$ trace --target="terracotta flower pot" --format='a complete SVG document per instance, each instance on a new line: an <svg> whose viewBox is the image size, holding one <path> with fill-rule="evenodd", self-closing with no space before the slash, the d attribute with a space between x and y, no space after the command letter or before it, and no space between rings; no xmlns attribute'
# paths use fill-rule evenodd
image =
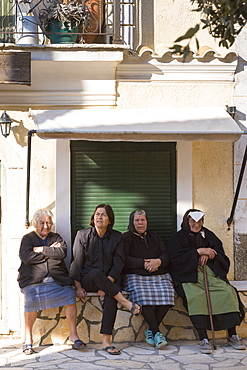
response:
<svg viewBox="0 0 247 370"><path fill-rule="evenodd" d="M97 33L101 32L101 28L104 18L104 0L85 0L85 4L89 9L91 14L90 25L84 29L84 32L89 33L95 33L95 35L86 34L85 33L83 37L86 43L93 43L97 37ZM79 28L79 32L83 32L82 27Z"/></svg>

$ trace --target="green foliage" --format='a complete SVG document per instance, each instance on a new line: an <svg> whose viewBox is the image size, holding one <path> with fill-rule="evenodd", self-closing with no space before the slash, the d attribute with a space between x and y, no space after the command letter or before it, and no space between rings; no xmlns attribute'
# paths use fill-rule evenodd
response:
<svg viewBox="0 0 247 370"><path fill-rule="evenodd" d="M190 41L195 38L198 48L199 44L196 35L200 28L209 30L208 31L214 38L219 39L219 45L228 48L234 43L236 37L247 22L247 3L243 0L190 0L192 4L198 6L193 10L201 13L201 23L196 25L194 28L190 28L186 33L175 40L176 43L186 39L190 39L188 43L185 47L175 44L171 47L174 53L178 53L183 54L185 58L188 54Z"/></svg>

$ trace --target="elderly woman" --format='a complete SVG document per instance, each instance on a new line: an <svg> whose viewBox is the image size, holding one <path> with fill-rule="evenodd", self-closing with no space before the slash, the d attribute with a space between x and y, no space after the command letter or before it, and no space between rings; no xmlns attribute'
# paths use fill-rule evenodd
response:
<svg viewBox="0 0 247 370"><path fill-rule="evenodd" d="M204 220L204 213L196 209L190 209L185 213L181 226L181 230L176 233L169 246L169 250L171 266L171 271L176 290L183 299L184 305L188 311L191 320L199 335L200 341L200 351L203 353L212 353L213 348L211 344L208 340L207 331L211 329L210 320L207 305L205 287L203 277L203 266L206 265L212 309L214 330L228 330L228 343L234 348L239 350L245 349L245 345L241 341L237 335L236 330L236 325L239 325L243 319L243 307L236 291L229 283L226 276L229 270L229 260L224 251L221 242L215 234L203 226Z"/></svg>
<svg viewBox="0 0 247 370"><path fill-rule="evenodd" d="M64 306L66 316L68 320L70 331L69 339L74 349L80 349L87 346L79 339L76 328L76 299L74 290L72 287L73 281L69 276L64 260L67 253L67 247L65 242L59 234L51 232L52 224L52 212L47 209L40 209L35 212L32 222L35 230L27 234L22 238L20 248L19 254L21 261L18 278L19 286L24 294L25 302L24 310L25 328L25 343L23 346L23 352L28 355L34 353L33 346L32 329L37 317L37 311L62 306Z"/></svg>
<svg viewBox="0 0 247 370"><path fill-rule="evenodd" d="M136 210L130 214L128 229L129 231L123 234L124 244L126 259L123 275L123 280L124 288L130 295L130 299L142 305L142 315L148 324L149 328L145 330L146 339L147 343L158 348L162 348L168 343L159 330L159 326L168 311L174 304L174 292L172 280L169 271L169 259L167 250L159 235L148 230L148 223L146 214L144 210Z"/></svg>
<svg viewBox="0 0 247 370"><path fill-rule="evenodd" d="M104 296L103 313L101 329L100 333L103 334L102 341L102 349L107 351L110 355L119 355L120 351L111 345L111 338L117 311L117 301L135 315L140 315L141 306L131 302L124 297L120 291L120 281L121 273L124 263L124 256L122 234L112 229L114 224L114 213L111 206L106 204L101 204L96 207L94 212L91 217L90 228L83 229L78 231L74 242L73 251L73 261L71 265L71 275L75 283L77 297L82 298L86 297L86 292L98 292L99 296Z"/></svg>

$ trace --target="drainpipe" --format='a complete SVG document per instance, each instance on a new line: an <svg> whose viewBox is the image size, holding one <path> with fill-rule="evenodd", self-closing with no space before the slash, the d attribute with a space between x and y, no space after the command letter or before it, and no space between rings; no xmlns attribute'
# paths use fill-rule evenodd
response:
<svg viewBox="0 0 247 370"><path fill-rule="evenodd" d="M26 196L26 214L25 227L28 228L30 223L29 222L29 205L30 187L30 176L31 158L31 141L32 135L36 133L36 130L31 130L29 131L28 132L28 143L27 162L27 177Z"/></svg>
<svg viewBox="0 0 247 370"><path fill-rule="evenodd" d="M247 158L247 144L246 146L245 153L243 158L243 162L242 163L241 168L237 185L236 190L232 207L231 211L230 216L227 220L228 230L230 230L231 224L232 224L234 215L237 202L243 177L246 164ZM245 131L244 134L247 134L247 131Z"/></svg>

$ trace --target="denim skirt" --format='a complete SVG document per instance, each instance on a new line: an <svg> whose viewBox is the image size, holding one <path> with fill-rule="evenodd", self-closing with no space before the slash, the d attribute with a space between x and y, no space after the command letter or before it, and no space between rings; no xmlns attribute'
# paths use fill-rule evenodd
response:
<svg viewBox="0 0 247 370"><path fill-rule="evenodd" d="M25 299L24 310L25 312L29 312L42 310L67 305L74 304L76 301L75 292L71 285L62 286L55 281L52 277L45 277L42 283L39 283L26 286L22 290Z"/></svg>

